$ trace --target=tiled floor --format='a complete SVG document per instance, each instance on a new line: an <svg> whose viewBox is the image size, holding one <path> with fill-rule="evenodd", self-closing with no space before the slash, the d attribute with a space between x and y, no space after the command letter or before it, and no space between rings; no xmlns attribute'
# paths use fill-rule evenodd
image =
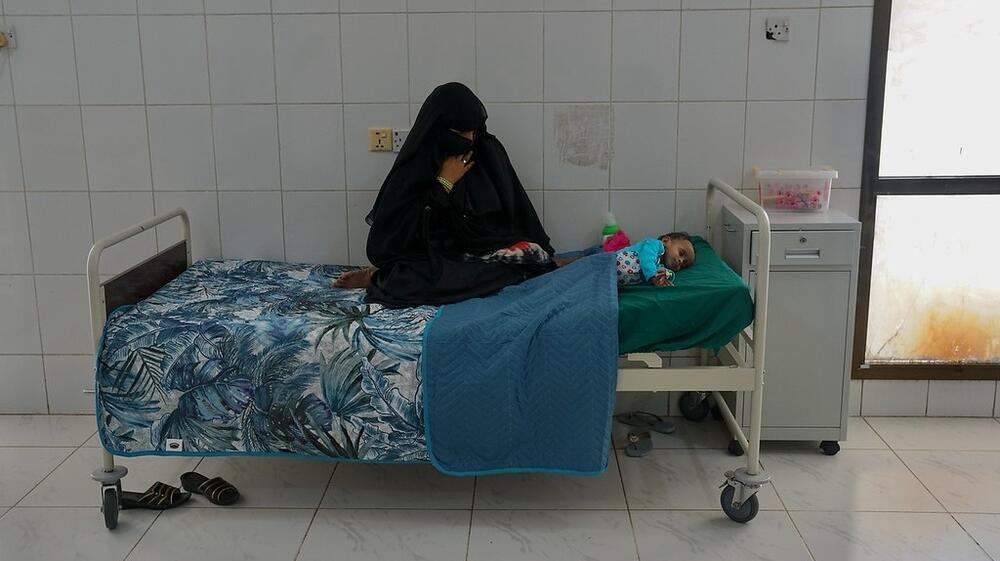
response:
<svg viewBox="0 0 1000 561"><path fill-rule="evenodd" d="M761 456L775 483L760 495L760 515L746 526L733 523L719 510L718 495L723 471L741 464L723 450L729 438L717 424L679 421L676 435L655 437L656 451L640 460L613 453L607 474L592 478L523 475L476 478L447 478L428 466L376 466L276 459L127 458L126 489L141 489L156 480L176 483L178 474L194 467L237 483L245 499L235 508L217 508L196 497L183 508L165 512L124 511L117 531L106 532L98 507L98 487L87 476L100 461L91 417L0 416L0 561L121 560L410 560L657 560L880 561L893 560L1000 561L1000 422L994 419L851 418L850 437L837 457L822 456L814 446L768 443Z"/></svg>

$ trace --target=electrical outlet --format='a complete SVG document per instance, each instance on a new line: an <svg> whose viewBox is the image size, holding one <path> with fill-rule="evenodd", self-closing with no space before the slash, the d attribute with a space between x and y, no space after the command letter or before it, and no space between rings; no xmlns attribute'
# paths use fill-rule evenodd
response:
<svg viewBox="0 0 1000 561"><path fill-rule="evenodd" d="M407 137L410 129L394 129L392 136L392 151L399 153Z"/></svg>
<svg viewBox="0 0 1000 561"><path fill-rule="evenodd" d="M384 152L392 152L392 129L383 127L374 127L368 129L368 143L369 151Z"/></svg>
<svg viewBox="0 0 1000 561"><path fill-rule="evenodd" d="M14 29L14 27L10 25L0 24L0 48L12 49L16 48L16 40Z"/></svg>
<svg viewBox="0 0 1000 561"><path fill-rule="evenodd" d="M766 18L765 27L765 37L767 40L780 41L789 41L789 18Z"/></svg>

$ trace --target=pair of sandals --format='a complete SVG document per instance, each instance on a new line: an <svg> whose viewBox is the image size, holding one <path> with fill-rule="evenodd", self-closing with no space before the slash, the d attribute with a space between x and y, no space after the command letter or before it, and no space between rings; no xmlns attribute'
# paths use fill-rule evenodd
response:
<svg viewBox="0 0 1000 561"><path fill-rule="evenodd" d="M164 510L174 508L183 504L189 500L192 494L199 494L205 496L211 503L221 506L233 505L240 497L238 490L232 485L219 477L209 478L195 472L186 472L179 477L184 491L176 487L160 482L156 482L145 492L122 491L120 503L122 509L141 509Z"/></svg>
<svg viewBox="0 0 1000 561"><path fill-rule="evenodd" d="M637 428L628 432L626 437L627 443L624 450L626 455L630 457L643 457L653 450L651 431L663 434L671 434L677 429L672 422L659 415L644 411L635 411L615 415L615 420L623 424Z"/></svg>

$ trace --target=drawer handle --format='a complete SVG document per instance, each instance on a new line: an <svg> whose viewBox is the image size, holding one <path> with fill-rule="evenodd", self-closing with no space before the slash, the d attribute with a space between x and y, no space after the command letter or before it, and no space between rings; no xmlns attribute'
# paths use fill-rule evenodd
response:
<svg viewBox="0 0 1000 561"><path fill-rule="evenodd" d="M785 259L820 259L821 254L820 249L799 249L785 248Z"/></svg>

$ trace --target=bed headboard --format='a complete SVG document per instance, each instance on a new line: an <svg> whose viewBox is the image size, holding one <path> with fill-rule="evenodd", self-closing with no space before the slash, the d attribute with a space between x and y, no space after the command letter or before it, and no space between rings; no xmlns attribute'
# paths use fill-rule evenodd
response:
<svg viewBox="0 0 1000 561"><path fill-rule="evenodd" d="M181 274L187 267L187 241L180 241L143 262L103 283L105 310L107 314L118 307L139 302L150 296L160 288Z"/></svg>

